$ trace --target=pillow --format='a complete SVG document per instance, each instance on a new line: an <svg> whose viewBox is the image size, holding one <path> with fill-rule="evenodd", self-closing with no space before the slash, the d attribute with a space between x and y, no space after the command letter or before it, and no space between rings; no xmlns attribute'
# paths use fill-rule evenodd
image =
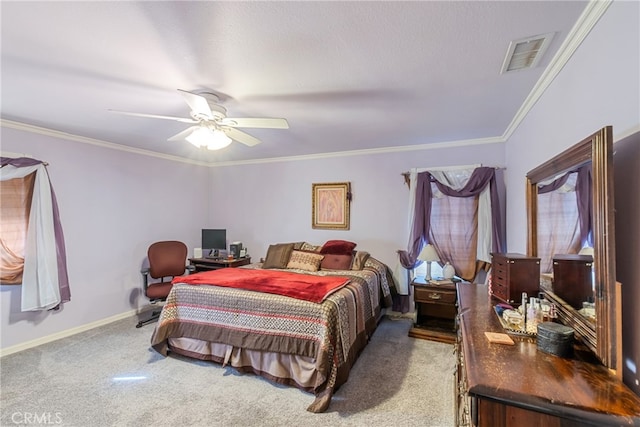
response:
<svg viewBox="0 0 640 427"><path fill-rule="evenodd" d="M294 245L293 243L282 243L278 244L270 245L267 252L262 268L266 269L277 268L287 268L287 264L289 261Z"/></svg>
<svg viewBox="0 0 640 427"><path fill-rule="evenodd" d="M299 241L301 242L295 242L293 248L293 250L301 250L303 246L306 243L303 241Z"/></svg>
<svg viewBox="0 0 640 427"><path fill-rule="evenodd" d="M322 246L317 245L313 245L309 243L305 242L304 241L299 249L303 251L312 252L320 252Z"/></svg>
<svg viewBox="0 0 640 427"><path fill-rule="evenodd" d="M344 255L330 254L326 254L323 259L321 263L321 269L326 270L350 270L352 265L353 257L352 255Z"/></svg>
<svg viewBox="0 0 640 427"><path fill-rule="evenodd" d="M318 254L309 252L297 251L293 251L290 258L286 268L291 269L297 269L314 272L318 270L324 257L323 255Z"/></svg>
<svg viewBox="0 0 640 427"><path fill-rule="evenodd" d="M353 263L351 267L352 270L362 270L364 267L367 260L369 259L370 255L368 252L364 251L356 251L354 257Z"/></svg>
<svg viewBox="0 0 640 427"><path fill-rule="evenodd" d="M351 255L354 249L358 245L355 243L343 240L328 240L322 247L320 251L321 254Z"/></svg>

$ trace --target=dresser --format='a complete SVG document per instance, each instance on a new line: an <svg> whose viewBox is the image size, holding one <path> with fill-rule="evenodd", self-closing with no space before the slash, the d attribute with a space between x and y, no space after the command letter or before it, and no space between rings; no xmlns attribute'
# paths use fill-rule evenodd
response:
<svg viewBox="0 0 640 427"><path fill-rule="evenodd" d="M492 253L491 282L491 294L496 298L504 302L520 304L522 300L522 293L526 292L529 297L538 295L540 284L540 259L516 253Z"/></svg>
<svg viewBox="0 0 640 427"><path fill-rule="evenodd" d="M456 426L497 427L524 427L543 426L548 427L613 426L640 425L640 399L604 366L590 359L589 354L577 350L574 357L565 359L537 350L535 338L510 335L516 345L490 343L483 332L503 332L492 306L499 301L487 297L488 290L486 285L458 285L458 332L455 346L457 361L455 380Z"/></svg>

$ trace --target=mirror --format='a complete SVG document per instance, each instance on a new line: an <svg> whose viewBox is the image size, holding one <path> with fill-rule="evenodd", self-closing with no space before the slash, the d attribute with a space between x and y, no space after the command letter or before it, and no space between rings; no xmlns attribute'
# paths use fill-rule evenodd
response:
<svg viewBox="0 0 640 427"><path fill-rule="evenodd" d="M581 340L600 360L607 367L621 372L621 346L619 335L620 320L615 308L618 301L619 294L615 278L615 266L613 177L612 126L607 126L527 173L527 216L528 232L527 255L538 256L538 190L540 184L557 176L586 165L591 164L592 183L591 188L592 235L593 241L593 283L596 322L581 315L578 310L555 293L552 288L542 289L546 297L556 304L560 321L574 329L576 334Z"/></svg>
<svg viewBox="0 0 640 427"><path fill-rule="evenodd" d="M592 205L591 170L591 161L538 184L537 209L537 257L540 258L541 289L551 291L591 321L595 321L595 309L594 305L595 293L592 266L593 241L591 231Z"/></svg>

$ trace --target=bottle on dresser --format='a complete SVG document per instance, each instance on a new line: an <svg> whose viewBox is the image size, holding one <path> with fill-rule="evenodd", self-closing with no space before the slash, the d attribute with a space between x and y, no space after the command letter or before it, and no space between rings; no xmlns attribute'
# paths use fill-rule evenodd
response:
<svg viewBox="0 0 640 427"><path fill-rule="evenodd" d="M537 333L538 316L539 308L539 304L536 297L531 297L527 308L526 325L526 331L529 333Z"/></svg>

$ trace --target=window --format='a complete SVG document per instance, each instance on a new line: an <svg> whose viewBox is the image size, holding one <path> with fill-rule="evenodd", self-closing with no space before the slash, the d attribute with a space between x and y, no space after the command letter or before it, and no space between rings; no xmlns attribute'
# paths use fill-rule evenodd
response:
<svg viewBox="0 0 640 427"><path fill-rule="evenodd" d="M51 185L45 162L27 157L0 157L0 188L3 192L2 203L1 240L3 277L6 269L6 278L2 278L2 283L21 284L21 311L39 311L59 308L61 303L70 301L70 297L64 240L55 194Z"/></svg>
<svg viewBox="0 0 640 427"><path fill-rule="evenodd" d="M24 258L26 238L35 176L35 172L21 178L16 178L0 182L0 192L2 196L0 200L0 249L2 254L0 268L0 284L21 284L24 266Z"/></svg>

